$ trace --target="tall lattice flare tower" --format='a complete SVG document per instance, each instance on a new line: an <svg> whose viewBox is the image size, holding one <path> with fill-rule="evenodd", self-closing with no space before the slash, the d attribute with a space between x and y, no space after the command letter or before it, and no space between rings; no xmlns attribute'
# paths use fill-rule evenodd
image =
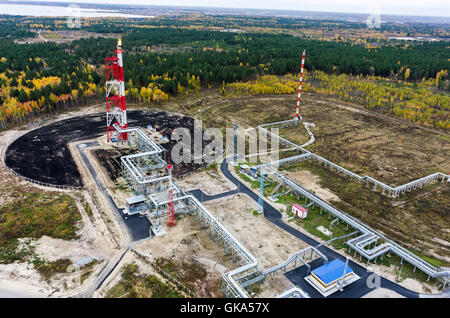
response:
<svg viewBox="0 0 450 318"><path fill-rule="evenodd" d="M113 137L118 141L127 141L128 137L126 132L120 132L121 129L127 129L127 120L125 96L125 89L123 65L123 57L122 55L123 51L121 47L121 41L119 38L117 45L117 49L115 50L116 56L105 58L105 72L106 94L107 130L107 141L110 142ZM118 126L119 130L114 127L114 125Z"/></svg>

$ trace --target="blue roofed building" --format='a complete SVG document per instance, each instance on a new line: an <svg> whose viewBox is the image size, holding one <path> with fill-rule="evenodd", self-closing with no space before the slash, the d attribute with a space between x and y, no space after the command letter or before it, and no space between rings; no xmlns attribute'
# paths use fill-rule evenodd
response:
<svg viewBox="0 0 450 318"><path fill-rule="evenodd" d="M338 259L332 261L317 268L311 271L311 275L307 276L305 279L314 287L325 297L326 297L337 291L341 288L340 283L343 283L342 288L360 278L354 273L353 269L344 262ZM345 277L343 276L345 271Z"/></svg>

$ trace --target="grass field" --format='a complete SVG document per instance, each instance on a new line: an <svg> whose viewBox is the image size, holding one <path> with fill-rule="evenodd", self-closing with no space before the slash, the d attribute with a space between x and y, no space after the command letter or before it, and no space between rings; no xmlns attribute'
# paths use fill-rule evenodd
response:
<svg viewBox="0 0 450 318"><path fill-rule="evenodd" d="M308 207L308 216L304 219L296 218L291 211L292 204L296 203L302 205L306 203L305 198L301 197L299 199L295 196L289 194L279 195L277 203L287 204L286 213L288 217L288 222L292 222L299 226L303 227L307 232L325 241L346 235L354 231L354 229L346 227L342 222L336 223L330 228L331 222L335 219L326 212L321 212L319 207ZM397 255L393 254L389 256L385 255L382 260L378 260L377 264L388 267L393 265L395 268L395 273L398 282L408 278L412 278L428 284L442 284L435 279L430 278L423 272L419 270L415 270L411 264L405 262L401 266L400 259ZM365 192L360 196L356 195L350 196L351 198L358 197L362 203L372 202L375 206L380 202L374 202L373 198L380 195L363 187L361 184L353 183L346 187L345 178L339 182L335 178L341 178L326 170L322 169L321 180L327 180L327 185L333 184L344 191L361 191ZM429 256L425 250L414 247L408 246L409 250L431 264L438 267L444 267L449 266L449 263L433 256ZM330 245L334 248L343 252L348 253L345 241L351 238L333 240ZM259 181L253 181L244 174L237 173L243 180L250 184L252 188L259 188ZM269 196L276 185L273 181L264 188L264 196ZM329 237L316 228L322 226L332 231L332 235ZM305 169L316 171L316 168L308 163L299 164ZM298 169L300 165L296 165L290 169ZM336 202L333 202L334 205L342 205ZM348 209L349 205L344 205L343 207ZM360 214L359 219L365 219ZM234 171L239 172L236 166ZM279 193L284 190L278 190ZM354 208L351 212L355 212ZM442 255L446 255L444 251Z"/></svg>
<svg viewBox="0 0 450 318"><path fill-rule="evenodd" d="M320 187L328 189L341 200L332 202L333 205L355 217L411 250L431 260L438 258L443 259L450 257L450 252L445 242L450 242L450 221L448 214L450 203L450 186L439 183L427 186L420 191L411 192L404 196L396 199L390 199L367 188L362 184L350 181L330 171L309 162L305 162L286 167L282 170L292 171L307 170L320 177ZM441 265L449 266L449 262L442 261Z"/></svg>
<svg viewBox="0 0 450 318"><path fill-rule="evenodd" d="M108 298L178 298L183 297L175 288L168 284L163 282L157 277L153 275L147 275L139 274L139 270L136 264L131 263L124 267L121 280L109 290L106 296Z"/></svg>
<svg viewBox="0 0 450 318"><path fill-rule="evenodd" d="M301 112L305 121L313 122L317 125L311 129L317 139L308 149L358 174L371 176L393 186L411 181L437 171L450 171L450 163L446 155L450 150L450 137L444 133L440 133L386 116L368 114L362 107L356 105L318 96L310 93L303 96ZM435 260L441 259L447 265L450 258L449 246L450 238L450 219L448 215L450 208L450 190L448 185L436 184L412 192L393 200L374 192L360 184L351 182L321 167L304 165L291 167L292 171L305 168L321 178L321 186L329 189L341 199L335 206L375 228L409 249ZM295 111L295 96L288 95L227 98L221 96L201 95L191 100L185 110L203 120L205 126L222 127L232 127L236 121L242 127L254 127L258 125L293 118ZM281 135L298 144L305 142L309 138L303 126L297 128L281 129ZM251 182L253 188L259 188L259 183L248 180L243 176L244 180ZM273 185L266 187L265 193L273 189ZM281 157L288 156L284 152Z"/></svg>
<svg viewBox="0 0 450 318"><path fill-rule="evenodd" d="M13 192L14 197L13 201L0 207L0 263L10 263L16 261L23 261L29 256L33 254L33 247L29 244L19 244L19 238L39 238L45 235L54 238L69 240L77 238L78 223L81 219L81 215L78 210L73 198L67 195L61 194L34 192L22 192L19 190Z"/></svg>
<svg viewBox="0 0 450 318"><path fill-rule="evenodd" d="M324 212L322 214L317 206L314 208L308 207L308 215L305 219L301 220L297 217L290 219L289 222L294 222L315 236L327 241L332 238L339 237L350 233L353 229L348 229L341 223L334 225L332 229L333 235L328 237L316 228L321 225L329 229L331 222L334 218L328 219L328 214ZM296 203L302 205L305 203L304 198L300 197L298 200L295 196L288 194L285 194L278 196L278 203L287 205L286 213L289 218L294 216L291 210L292 205ZM252 188L256 189L260 187L259 181L253 181L244 174L239 172L239 168L235 166L235 171L239 176L242 179L250 184ZM276 182L273 182L266 178L266 185L264 188L264 197L270 196L276 186ZM332 242L332 244L335 248L339 249L344 247L344 240L337 240ZM282 193L281 187L276 193Z"/></svg>

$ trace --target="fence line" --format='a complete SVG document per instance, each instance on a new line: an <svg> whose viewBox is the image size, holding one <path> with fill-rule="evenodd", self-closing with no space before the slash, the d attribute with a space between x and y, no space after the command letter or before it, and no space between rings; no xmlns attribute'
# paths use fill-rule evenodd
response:
<svg viewBox="0 0 450 318"><path fill-rule="evenodd" d="M22 178L27 181L35 184L47 187L59 189L68 190L79 190L84 189L84 187L80 187L63 185L57 185L43 182L26 177L18 173L11 168L6 165L6 163L4 163L5 167L11 172L18 177Z"/></svg>
<svg viewBox="0 0 450 318"><path fill-rule="evenodd" d="M43 186L60 189L67 190L79 190L84 189L84 187L80 187L63 185L57 185L43 182L26 177L22 175L15 171L6 164L5 159L5 154L2 154L2 160L4 165L7 169L8 170L16 176L20 178L22 178L29 182Z"/></svg>

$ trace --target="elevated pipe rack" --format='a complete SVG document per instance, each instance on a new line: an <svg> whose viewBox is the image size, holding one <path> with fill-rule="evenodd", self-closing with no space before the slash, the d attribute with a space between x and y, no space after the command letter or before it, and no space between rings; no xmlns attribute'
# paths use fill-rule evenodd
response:
<svg viewBox="0 0 450 318"><path fill-rule="evenodd" d="M294 288L289 289L278 295L276 295L276 298L310 298L309 294L305 292L301 289L297 287L292 287Z"/></svg>
<svg viewBox="0 0 450 318"><path fill-rule="evenodd" d="M286 186L291 187L295 193L297 193L311 201L319 207L339 219L353 228L359 231L362 234L356 238L349 240L346 244L368 260L372 260L381 255L389 251L391 251L414 266L418 268L430 276L436 278L441 277L445 277L448 279L450 276L450 271L440 269L430 264L414 254L405 249L393 241L354 218L346 213L341 211L308 191L287 177L278 173L277 177L284 181ZM363 238L369 240L381 240L385 242L381 247L375 247L375 249L367 250L356 244Z"/></svg>
<svg viewBox="0 0 450 318"><path fill-rule="evenodd" d="M133 159L147 157L160 158L154 160L164 162L160 157L164 150L157 144L143 131L139 128L131 128L123 129L116 125L112 126L120 133L128 132L129 133L134 132L137 134L136 138L140 138L137 142L138 148L145 151L144 153L139 153L121 157L121 161L128 175L128 177L132 179L134 184L141 185L156 184L162 182L169 182L168 187L172 187L175 189L174 194L179 194L179 196L164 201L158 202L148 194L149 199L156 208L169 204L171 202L183 202L186 210L194 214L202 225L208 226L213 240L216 239L218 244L221 240L225 253L227 249L231 251L233 258L239 258L238 264L242 266L223 274L223 289L226 295L232 297L241 297L245 298L250 297L245 289L251 281L259 281L262 274L257 261L251 253L230 233L221 224L194 196L188 195L174 182L170 176L162 176L155 178L149 177L145 175L140 167L134 164ZM138 192L146 194L145 189L140 188L136 188ZM156 168L156 165L147 169Z"/></svg>
<svg viewBox="0 0 450 318"><path fill-rule="evenodd" d="M322 209L336 217L336 221L341 220L361 233L361 235L346 242L350 249L354 250L369 261L391 251L417 268L434 278L444 278L447 284L450 277L450 271L438 268L430 264L414 254L405 249L393 241L354 218L334 207L325 201L314 195L287 177L276 171L274 173L275 178L286 186L291 187L293 191L311 201ZM303 154L263 164L257 167L267 167L286 164L292 162L307 160L315 160L327 167L343 175L360 182L374 183L374 192L378 186L382 189L382 194L392 197L396 197L406 192L436 181L446 182L450 182L450 176L439 172L410 182L394 188L383 183L369 176L360 176L330 161L278 136L280 143L286 144L299 150ZM287 127L295 125L296 119L267 124L258 126L258 129L277 137L277 135L267 130L266 127L280 126ZM378 241L384 241L380 245L376 245ZM373 243L374 247L370 248ZM369 245L368 249L364 248Z"/></svg>
<svg viewBox="0 0 450 318"><path fill-rule="evenodd" d="M292 148L302 153L302 154L263 164L257 167L264 166L279 166L305 160L315 160L320 164L332 171L334 170L342 175L358 182L365 182L367 186L373 183L373 190L381 189L381 193L389 197L395 198L405 193L438 181L444 182L445 181L450 182L450 176L441 172L437 172L396 187L389 186L384 183L369 176L361 176L347 169L305 149L303 147L309 143L299 146L288 140L269 131L266 127L272 127L277 126L286 127L295 126L296 119L289 120L266 124L256 127L261 131L272 136L279 139L280 144L288 145ZM310 125L312 123L304 123ZM309 129L307 129L311 136Z"/></svg>
<svg viewBox="0 0 450 318"><path fill-rule="evenodd" d="M296 261L299 260L305 265L309 268L310 268L309 264L305 261L305 255L307 259L308 257L307 253L310 253L309 258L311 261L314 253L318 256L323 259L323 264L329 263L328 262L328 258L321 252L316 248L312 246L309 246L297 252L296 252L292 255L285 261L273 267L263 271L263 276L267 276L274 273L279 270L284 269L290 264L294 261L296 267Z"/></svg>

